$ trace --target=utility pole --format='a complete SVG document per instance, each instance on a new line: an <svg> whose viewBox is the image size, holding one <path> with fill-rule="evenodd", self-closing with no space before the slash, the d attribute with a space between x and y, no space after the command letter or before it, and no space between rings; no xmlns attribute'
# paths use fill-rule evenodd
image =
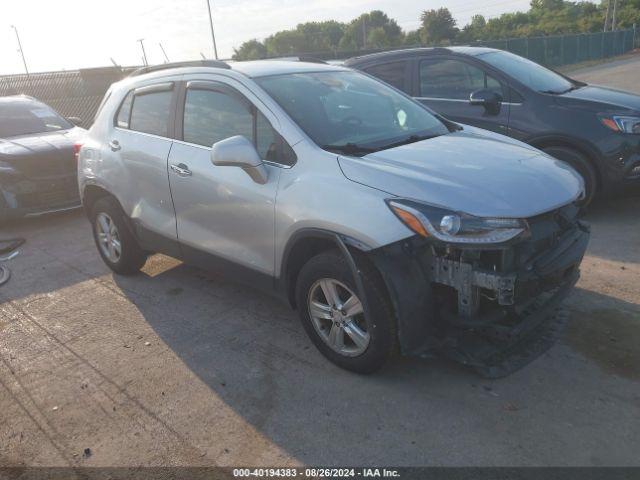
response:
<svg viewBox="0 0 640 480"><path fill-rule="evenodd" d="M606 32L608 27L609 21L609 17L611 4L611 0L608 0L606 13L604 25L604 32Z"/></svg>
<svg viewBox="0 0 640 480"><path fill-rule="evenodd" d="M26 61L22 46L17 27L13 25L10 26L14 29L18 44L20 53L22 58L26 74L29 76L29 72Z"/></svg>
<svg viewBox="0 0 640 480"><path fill-rule="evenodd" d="M366 18L367 17L363 16L363 25L362 23L363 29L363 49L366 50L367 46L367 35L366 22Z"/></svg>
<svg viewBox="0 0 640 480"><path fill-rule="evenodd" d="M159 43L160 48L163 54L165 59L165 63L169 63L170 61L163 47L162 43Z"/></svg>
<svg viewBox="0 0 640 480"><path fill-rule="evenodd" d="M211 0L206 0L207 4L208 12L209 16L210 28L214 51L215 59L218 60L218 55L215 37L212 16L210 1Z"/></svg>
<svg viewBox="0 0 640 480"><path fill-rule="evenodd" d="M616 24L617 8L618 0L614 0L613 12L612 25L612 31L615 31L617 26Z"/></svg>
<svg viewBox="0 0 640 480"><path fill-rule="evenodd" d="M143 55L143 58L144 66L148 66L148 62L145 49L144 46L144 39L139 39L138 42L140 43Z"/></svg>

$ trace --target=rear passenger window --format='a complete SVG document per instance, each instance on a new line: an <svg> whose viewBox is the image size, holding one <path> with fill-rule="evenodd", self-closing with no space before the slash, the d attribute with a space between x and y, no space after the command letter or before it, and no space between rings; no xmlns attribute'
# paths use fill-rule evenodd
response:
<svg viewBox="0 0 640 480"><path fill-rule="evenodd" d="M396 62L388 63L371 67L365 69L365 72L378 78L400 90L408 94L409 92L407 68L408 62L406 61L400 61Z"/></svg>
<svg viewBox="0 0 640 480"><path fill-rule="evenodd" d="M131 112L129 129L133 130L165 137L168 137L168 122L170 114L172 95L172 91L168 90L165 91L153 92L135 95Z"/></svg>

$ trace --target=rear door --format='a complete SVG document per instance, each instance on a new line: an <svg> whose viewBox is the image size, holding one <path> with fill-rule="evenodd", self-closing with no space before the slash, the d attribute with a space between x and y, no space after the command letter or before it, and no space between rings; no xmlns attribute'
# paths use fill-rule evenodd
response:
<svg viewBox="0 0 640 480"><path fill-rule="evenodd" d="M159 241L172 240L177 247L176 224L167 171L167 162L173 141L170 137L173 131L176 85L176 81L158 81L130 91L123 100L114 120L115 124L107 147L119 167L105 170L105 176L109 178L110 188L116 195L128 215L133 221L139 237L143 244L157 245ZM170 255L179 255L179 251L161 249Z"/></svg>
<svg viewBox="0 0 640 480"><path fill-rule="evenodd" d="M417 73L416 98L435 111L454 121L475 126L503 134L508 134L509 112L509 89L506 84L484 70L481 66L459 57L440 56L421 57L418 66ZM473 106L469 101L471 93L486 89L496 92L504 99L498 113L492 113L487 111L484 106Z"/></svg>

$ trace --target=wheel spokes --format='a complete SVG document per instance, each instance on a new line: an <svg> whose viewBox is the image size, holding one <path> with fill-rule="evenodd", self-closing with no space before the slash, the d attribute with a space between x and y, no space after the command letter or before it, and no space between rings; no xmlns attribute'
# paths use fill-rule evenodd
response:
<svg viewBox="0 0 640 480"><path fill-rule="evenodd" d="M340 300L336 286L336 285L333 281L328 279L325 279L320 281L320 286L327 301L331 306L336 306L340 304Z"/></svg>
<svg viewBox="0 0 640 480"><path fill-rule="evenodd" d="M344 316L350 318L364 312L362 304L358 298L354 294L343 304L342 308L344 312Z"/></svg>
<svg viewBox="0 0 640 480"><path fill-rule="evenodd" d="M311 316L317 318L327 320L332 320L332 314L330 306L317 301L312 301L310 304L310 312Z"/></svg>
<svg viewBox="0 0 640 480"><path fill-rule="evenodd" d="M360 329L360 327L353 321L344 324L344 330L358 348L358 349L363 350L366 348L369 342L369 334Z"/></svg>
<svg viewBox="0 0 640 480"><path fill-rule="evenodd" d="M328 339L330 344L339 351L344 348L344 330L336 323L332 324Z"/></svg>

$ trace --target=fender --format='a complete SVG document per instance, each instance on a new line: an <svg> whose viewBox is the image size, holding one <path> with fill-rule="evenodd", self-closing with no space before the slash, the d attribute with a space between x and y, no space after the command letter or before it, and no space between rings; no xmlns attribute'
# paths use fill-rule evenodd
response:
<svg viewBox="0 0 640 480"><path fill-rule="evenodd" d="M349 236L333 231L315 228L304 228L295 232L289 239L283 251L280 272L279 276L275 278L275 289L282 296L288 300L290 306L295 307L295 302L291 290L293 279L288 272L292 261L291 255L294 248L301 241L314 239L331 248L341 249L340 244L336 239L340 239L346 245L362 252L369 252L373 248L364 242Z"/></svg>
<svg viewBox="0 0 640 480"><path fill-rule="evenodd" d="M601 162L597 161L603 156L594 144L583 139L563 134L545 133L542 134L537 134L533 136L525 138L521 141L540 149L537 145L552 144L566 145L584 153L588 156L592 166L595 168L599 176L603 175Z"/></svg>

